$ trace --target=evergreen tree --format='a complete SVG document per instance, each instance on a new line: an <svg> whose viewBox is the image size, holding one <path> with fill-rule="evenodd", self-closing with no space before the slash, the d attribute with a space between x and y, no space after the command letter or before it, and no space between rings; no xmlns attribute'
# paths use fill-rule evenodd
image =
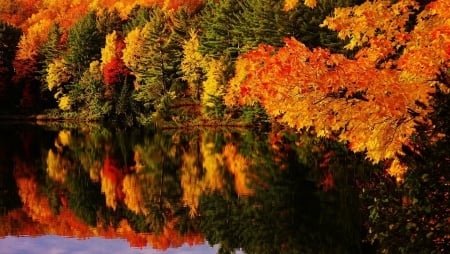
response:
<svg viewBox="0 0 450 254"><path fill-rule="evenodd" d="M128 33L129 32L136 28L142 28L146 23L150 21L150 15L152 8L138 5L136 5L131 11L127 18L127 22L123 24L124 29L123 27L124 32Z"/></svg>
<svg viewBox="0 0 450 254"><path fill-rule="evenodd" d="M90 65L89 69L85 71L79 82L74 85L68 95L71 101L71 109L78 111L81 115L87 119L101 119L110 113L111 109L111 104L107 102L104 98L104 93L105 87L102 81L102 74L100 69L100 65L99 61L93 61Z"/></svg>
<svg viewBox="0 0 450 254"><path fill-rule="evenodd" d="M143 117L151 118L152 112L158 111L162 107L169 106L173 93L168 93L173 83L177 81L177 73L180 68L180 59L176 56L181 54L181 45L178 41L181 34L176 33L174 27L174 18L167 12L159 8L153 8L150 14L150 21L145 24L142 28L137 27L133 31L129 32L125 40L126 44L124 51L123 60L136 77L136 81L138 85L133 98L143 106L141 112Z"/></svg>
<svg viewBox="0 0 450 254"><path fill-rule="evenodd" d="M204 9L201 13L201 17L200 26L203 33L200 38L201 47L200 48L201 52L218 58L224 54L229 54L236 57L239 50L239 45L234 41L238 38L234 38L233 28L236 24L236 20L235 15L241 11L239 1L235 0L221 0L219 1L209 0L206 4Z"/></svg>
<svg viewBox="0 0 450 254"><path fill-rule="evenodd" d="M114 31L118 31L116 32L122 31L122 28L123 22L117 9L110 10L104 9L102 9L97 15L96 25L98 32L99 30L100 35L105 36L108 34L112 33Z"/></svg>
<svg viewBox="0 0 450 254"><path fill-rule="evenodd" d="M58 23L54 23L56 24L53 24L49 31L47 36L47 40L39 49L39 53L42 59L41 61L42 69L44 77L45 79L45 70L52 61L56 58L61 55L63 50L64 50L63 46L61 42L61 38L63 34L63 30L62 29Z"/></svg>
<svg viewBox="0 0 450 254"><path fill-rule="evenodd" d="M41 83L41 91L42 103L45 108L51 108L56 107L52 94L49 90L46 82L49 68L50 64L55 63L55 59L60 58L65 50L65 46L61 40L63 35L63 30L58 23L54 23L49 30L47 37L47 41L42 45L40 47L38 51L40 58L40 66L39 71ZM58 62L62 63L61 61Z"/></svg>
<svg viewBox="0 0 450 254"><path fill-rule="evenodd" d="M275 46L280 46L284 45L283 40L284 37L290 36L288 16L283 9L283 1L271 0L246 0L244 1L239 1L241 12L236 14L236 24L232 30L233 36L240 52L244 52L248 50L256 47L261 43L267 44Z"/></svg>
<svg viewBox="0 0 450 254"><path fill-rule="evenodd" d="M83 73L84 69L88 67L91 61L100 59L100 50L104 45L104 37L97 28L97 18L95 12L89 12L72 26L69 31L68 38L68 54L66 58L67 63L72 66L73 70L79 74Z"/></svg>
<svg viewBox="0 0 450 254"><path fill-rule="evenodd" d="M15 96L12 96L14 86L13 88L10 84L12 77L14 73L13 62L16 52L19 40L22 33L20 29L14 27L0 20L0 107L2 110L13 109L15 104L14 100Z"/></svg>
<svg viewBox="0 0 450 254"><path fill-rule="evenodd" d="M332 16L335 8L342 7L346 7L360 4L365 1L359 0L320 0L315 8L311 8L305 5L303 1L299 1L294 9L288 11L287 16L289 16L289 22L287 28L289 31L290 35L302 42L307 46L311 48L318 47L329 48L334 52L339 52L344 53L343 46L347 43L337 37L337 33L326 28L319 27L327 16Z"/></svg>

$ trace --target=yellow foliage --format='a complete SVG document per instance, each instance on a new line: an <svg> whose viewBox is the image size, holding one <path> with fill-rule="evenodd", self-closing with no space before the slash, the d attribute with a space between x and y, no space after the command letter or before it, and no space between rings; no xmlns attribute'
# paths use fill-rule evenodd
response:
<svg viewBox="0 0 450 254"><path fill-rule="evenodd" d="M288 10L294 9L298 2L298 0L285 0L284 3L284 7L282 8L286 11L290 11Z"/></svg>
<svg viewBox="0 0 450 254"><path fill-rule="evenodd" d="M58 58L48 65L47 72L46 80L48 89L52 91L55 89L60 90L63 84L69 81L71 77L71 74L64 60ZM56 98L62 94L58 93L57 93Z"/></svg>
<svg viewBox="0 0 450 254"><path fill-rule="evenodd" d="M47 167L46 169L49 177L53 180L59 183L64 183L69 169L71 165L69 161L60 154L55 152L51 149L49 149L46 162L47 163Z"/></svg>
<svg viewBox="0 0 450 254"><path fill-rule="evenodd" d="M363 52L369 55L369 58L373 58L374 63L379 59L383 58L394 52L396 48L404 45L407 37L404 37L406 26L410 16L418 7L417 1L411 0L397 1L394 5L388 0L377 0L375 1L367 1L358 6L339 8L334 9L334 17L327 17L321 25L322 27L326 26L332 30L338 31L338 37L344 40L350 38L349 42L346 46L347 49L353 49L357 47L365 47L369 45L370 49Z"/></svg>
<svg viewBox="0 0 450 254"><path fill-rule="evenodd" d="M141 185L137 176L133 174L134 175L126 175L123 180L123 185L122 189L125 196L124 201L127 206L129 209L137 214L142 214L147 215L149 211L148 210L145 206L145 200L142 194L141 187Z"/></svg>
<svg viewBox="0 0 450 254"><path fill-rule="evenodd" d="M47 40L47 36L50 28L53 24L53 20L49 19L41 19L36 23L29 28L21 38L18 45L18 49L16 57L17 60L25 60L34 59L38 54L39 47Z"/></svg>
<svg viewBox="0 0 450 254"><path fill-rule="evenodd" d="M115 57L116 53L116 44L118 37L118 36L115 30L113 32L107 35L106 34L106 38L105 47L101 49L101 58L102 66L103 66L108 63Z"/></svg>
<svg viewBox="0 0 450 254"><path fill-rule="evenodd" d="M407 167L400 162L399 163L398 159L395 159L391 164L391 165L388 170L389 175L390 175L396 178L396 181L399 183L403 182L405 173L407 172Z"/></svg>
<svg viewBox="0 0 450 254"><path fill-rule="evenodd" d="M110 178L104 176L103 171L100 172L101 180L101 193L104 193L105 195L106 202L106 206L111 208L114 210L116 209L117 205L116 185Z"/></svg>
<svg viewBox="0 0 450 254"><path fill-rule="evenodd" d="M203 86L202 103L204 107L214 107L211 101L212 96L220 97L224 95L225 91L225 83L226 83L225 79L224 74L226 70L226 66L224 64L221 60L211 59L209 63L206 76L208 78L203 82Z"/></svg>
<svg viewBox="0 0 450 254"><path fill-rule="evenodd" d="M304 0L305 7L306 6L307 6L311 8L314 8L317 4L317 0Z"/></svg>
<svg viewBox="0 0 450 254"><path fill-rule="evenodd" d="M69 96L68 95L64 95L59 99L58 106L59 108L63 110L67 111L71 109L71 100Z"/></svg>
<svg viewBox="0 0 450 254"><path fill-rule="evenodd" d="M100 62L96 60L96 61L91 62L89 68L89 77L93 78L98 81L102 80L102 75L101 66Z"/></svg>
<svg viewBox="0 0 450 254"><path fill-rule="evenodd" d="M140 62L141 58L144 54L143 50L144 46L144 41L141 35L142 31L140 28L136 28L129 32L126 37L125 40L126 47L124 48L123 53L122 59L125 65L131 70L139 70L145 68L144 66L141 66ZM136 77L138 77L138 73L133 73Z"/></svg>
<svg viewBox="0 0 450 254"><path fill-rule="evenodd" d="M245 157L238 153L237 148L232 144L227 144L223 150L223 155L225 159L226 167L234 176L235 182L235 190L238 195L249 195L253 194L253 190L248 187L248 166L250 165L251 161L245 158Z"/></svg>
<svg viewBox="0 0 450 254"><path fill-rule="evenodd" d="M200 81L203 69L208 65L206 60L204 56L200 53L199 48L199 39L197 34L194 30L190 30L190 39L184 42L183 49L183 56L181 64L181 69L183 73L182 79L188 82L189 87L191 94L195 92L200 87L197 87Z"/></svg>

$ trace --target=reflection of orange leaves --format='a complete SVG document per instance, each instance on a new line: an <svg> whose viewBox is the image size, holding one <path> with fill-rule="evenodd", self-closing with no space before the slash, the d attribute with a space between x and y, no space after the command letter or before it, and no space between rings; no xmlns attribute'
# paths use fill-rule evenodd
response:
<svg viewBox="0 0 450 254"><path fill-rule="evenodd" d="M69 169L70 169L71 163L59 153L55 152L51 149L49 149L46 161L47 167L46 169L49 177L53 180L59 183L64 183Z"/></svg>
<svg viewBox="0 0 450 254"><path fill-rule="evenodd" d="M318 185L320 187L324 190L322 191L328 191L334 188L335 182L334 183L334 178L333 174L331 170L326 170L324 174L322 179Z"/></svg>
<svg viewBox="0 0 450 254"><path fill-rule="evenodd" d="M24 206L24 209L29 213L30 217L36 220L44 220L46 221L52 218L53 215L49 206L48 202L49 202L47 197L42 195L39 191L37 182L32 178L26 178L22 177L16 179L16 183L18 188L18 193Z"/></svg>
<svg viewBox="0 0 450 254"><path fill-rule="evenodd" d="M201 180L201 170L198 165L199 163L197 154L187 151L185 151L182 156L181 177L181 185L183 192L182 196L183 204L190 208L190 215L193 216L197 213L200 195L202 195L206 188L205 186L205 182Z"/></svg>
<svg viewBox="0 0 450 254"><path fill-rule="evenodd" d="M334 151L328 151L323 157L323 161L321 162L319 166L320 168L324 168L328 167L329 163L331 159L334 155L335 154Z"/></svg>
<svg viewBox="0 0 450 254"><path fill-rule="evenodd" d="M147 241L144 235L136 233L131 227L128 222L128 221L124 219L122 220L121 220L117 229L117 233L127 239L130 244L132 247L141 248L147 246Z"/></svg>
<svg viewBox="0 0 450 254"><path fill-rule="evenodd" d="M196 244L200 244L204 242L204 237L199 234L195 234L181 235L175 228L176 221L172 220L167 223L164 227L162 232L157 235L149 235L148 240L150 244L154 249L161 250L166 250L169 248L174 248L182 246L184 243L188 243L190 245Z"/></svg>
<svg viewBox="0 0 450 254"><path fill-rule="evenodd" d="M105 159L102 171L101 172L101 191L105 194L106 202L107 206L116 209L118 200L123 200L124 196L122 189L122 183L123 175L122 171L118 168L113 160L108 156Z"/></svg>
<svg viewBox="0 0 450 254"><path fill-rule="evenodd" d="M123 180L123 192L125 197L124 200L125 203L129 209L137 214L148 214L148 209L145 207L146 203L142 193L141 187L141 183L139 181L138 177L134 174L130 175L126 175Z"/></svg>
<svg viewBox="0 0 450 254"><path fill-rule="evenodd" d="M223 154L226 161L227 169L234 175L235 183L235 187L237 194L242 195L249 195L253 194L253 190L249 189L248 184L249 179L248 176L248 167L251 163L250 161L240 154L238 152L236 147L232 144L227 144L223 150Z"/></svg>
<svg viewBox="0 0 450 254"><path fill-rule="evenodd" d="M115 161L108 156L107 155L104 161L103 171L102 169L103 176L108 178L115 184L120 181L123 177L122 171L117 167Z"/></svg>
<svg viewBox="0 0 450 254"><path fill-rule="evenodd" d="M129 169L135 170L139 173L144 167L144 165L141 156L141 151L137 149L135 149L134 154L133 161L134 159L135 164L134 166Z"/></svg>

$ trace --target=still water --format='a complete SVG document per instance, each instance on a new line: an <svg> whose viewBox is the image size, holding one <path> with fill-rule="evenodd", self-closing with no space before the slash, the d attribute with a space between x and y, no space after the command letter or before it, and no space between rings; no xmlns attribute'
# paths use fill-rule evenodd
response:
<svg viewBox="0 0 450 254"><path fill-rule="evenodd" d="M398 207L398 195L405 196L381 173L384 165L373 165L361 155L351 153L343 146L333 141L314 138L283 130L264 132L241 129L154 130L109 128L99 125L54 124L41 126L35 125L1 124L0 132L0 253L243 253L374 253L381 247L394 249L409 240L396 239L397 247L393 242L380 237L392 228L393 222L385 222L384 216L407 216L400 213L402 204ZM446 230L444 225L444 233L423 244L432 244L440 240L438 250L446 250ZM448 204L441 206L442 221L447 220ZM377 209L379 198L383 198L384 209ZM421 243L423 239L415 237L415 241Z"/></svg>

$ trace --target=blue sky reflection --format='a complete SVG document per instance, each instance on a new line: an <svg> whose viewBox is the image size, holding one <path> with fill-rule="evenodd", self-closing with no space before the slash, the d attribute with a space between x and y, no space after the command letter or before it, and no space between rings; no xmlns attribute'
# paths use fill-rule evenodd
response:
<svg viewBox="0 0 450 254"><path fill-rule="evenodd" d="M107 239L96 237L83 240L78 239L55 236L25 237L9 236L4 238L0 239L0 253L5 254L40 254L44 253L49 254L113 254L115 253L128 254L200 254L217 253L218 248L217 246L211 247L207 244L192 246L184 245L178 248L172 248L164 251L152 249L150 246L142 249L132 248L126 240L120 239Z"/></svg>

